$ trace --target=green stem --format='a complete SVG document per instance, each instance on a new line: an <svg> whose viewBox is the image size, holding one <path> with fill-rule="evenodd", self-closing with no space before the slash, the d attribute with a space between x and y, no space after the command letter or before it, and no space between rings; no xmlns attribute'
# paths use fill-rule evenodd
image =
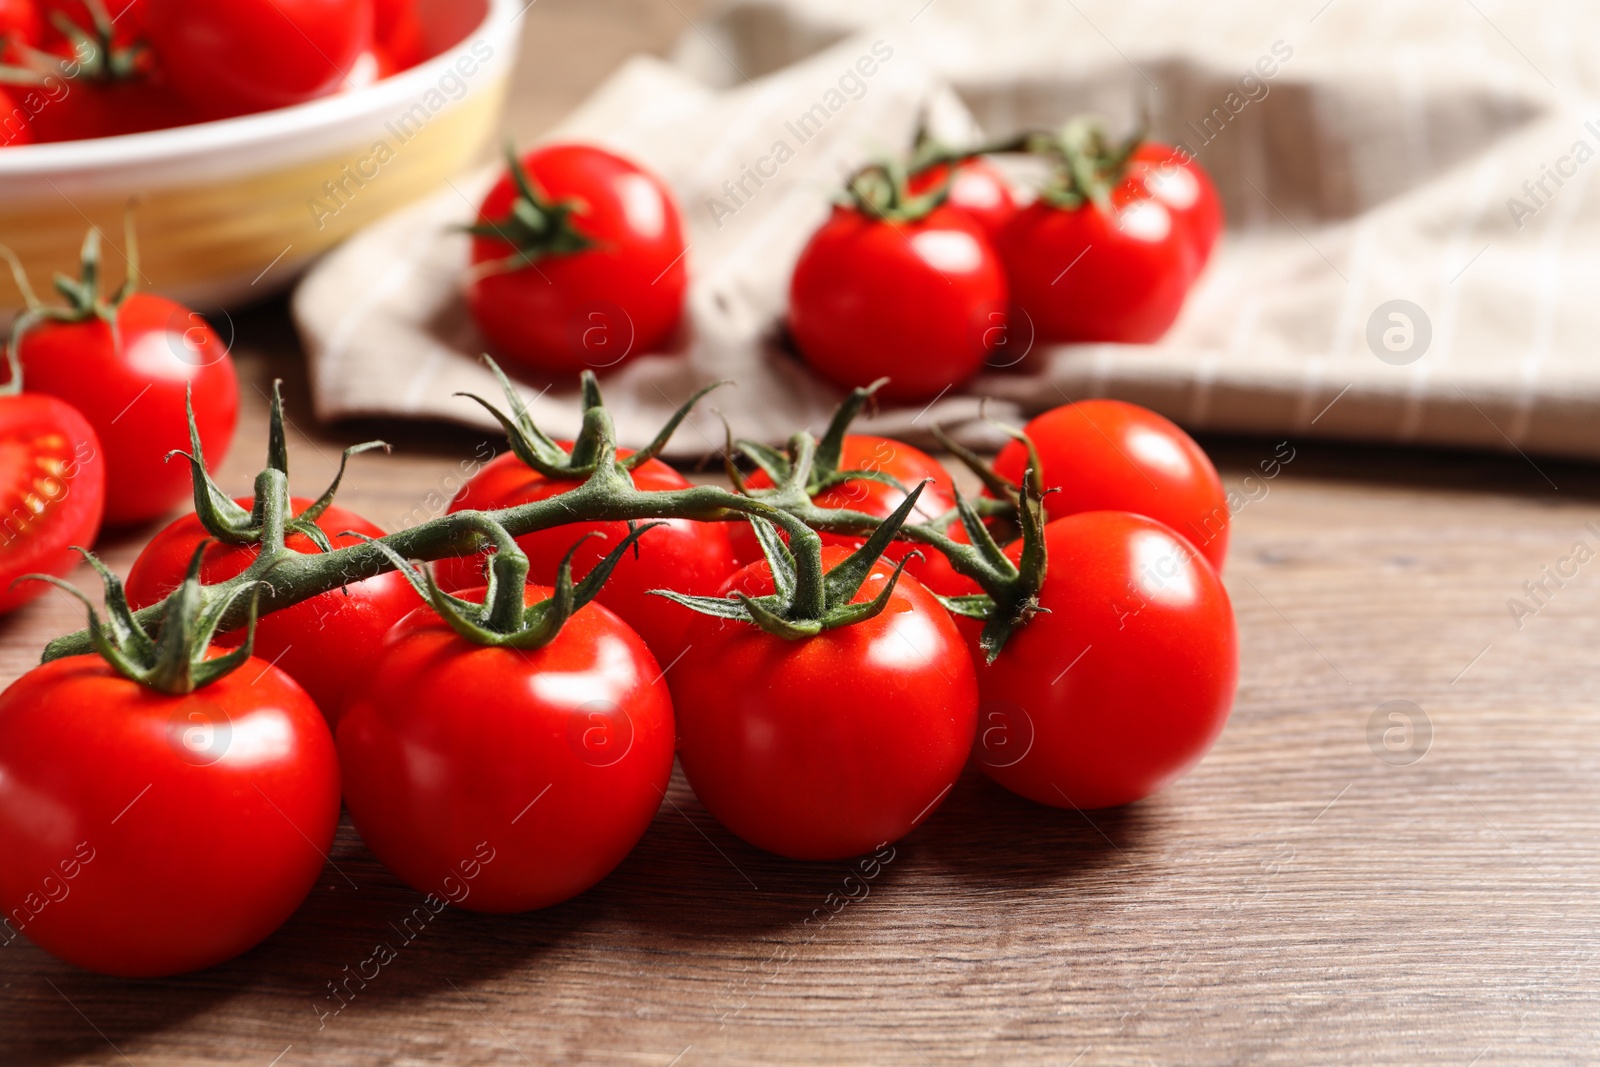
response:
<svg viewBox="0 0 1600 1067"><path fill-rule="evenodd" d="M569 523L677 518L718 521L756 513L785 529L793 543L811 540L820 547L820 539L802 521L767 504L710 485L662 492L643 491L613 483L602 475L565 494L497 511L453 513L383 537L380 541L406 559L434 560L475 554L481 549L485 518L500 524L514 537ZM215 586L220 591L258 581L270 570L270 583L260 591L262 615L341 587L348 582L395 569L394 562L370 541L319 553L301 553L266 542L256 561L243 574ZM60 637L46 646L45 661L92 651L87 630ZM167 600L134 613L139 623L152 631L166 612ZM223 631L245 623L249 605L238 601L222 620Z"/></svg>
<svg viewBox="0 0 1600 1067"><path fill-rule="evenodd" d="M823 586L818 529L842 533L868 533L882 520L859 512L806 507L781 508L710 485L665 491L636 490L626 478L614 479L603 465L581 486L558 496L490 512L456 512L378 539L404 559L434 560L471 555L481 550L486 519L499 524L514 537L571 523L681 518L699 521L730 521L754 514L773 522L787 534L802 581L817 589ZM217 586L219 592L258 581L271 571L270 581L260 589L260 612L264 615L340 587L350 581L393 570L396 564L373 542L364 542L321 553L299 553L267 541L258 559L244 573ZM905 526L902 537L929 545L946 554L956 570L974 579L986 590L1006 597L1005 585L974 547L953 541L942 531L925 524ZM80 631L51 641L43 654L46 661L92 651L88 631ZM241 597L225 615L220 629L227 630L245 623L250 607ZM134 613L140 624L153 631L166 611L166 600Z"/></svg>

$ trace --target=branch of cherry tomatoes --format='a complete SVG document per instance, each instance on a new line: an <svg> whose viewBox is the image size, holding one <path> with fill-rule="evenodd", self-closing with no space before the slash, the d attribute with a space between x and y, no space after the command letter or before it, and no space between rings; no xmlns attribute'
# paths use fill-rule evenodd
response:
<svg viewBox="0 0 1600 1067"><path fill-rule="evenodd" d="M320 874L342 803L377 859L429 898L491 913L543 908L586 890L618 864L650 824L678 757L694 793L725 827L753 845L799 860L860 855L906 836L938 807L970 760L1003 786L1046 805L1092 808L1130 802L1171 782L1202 756L1226 720L1238 667L1231 606L1208 556L1227 509L1210 462L1179 428L1134 405L1092 400L1040 416L982 475L998 494L982 509L957 495L947 475L919 478L935 461L906 444L847 432L870 389L853 392L821 440L797 433L785 451L739 441L757 467L734 491L689 484L654 458L671 428L638 453L618 448L593 376L584 377L584 428L570 445L539 432L507 383L509 452L479 473L449 515L388 536L332 502L289 497L281 404L275 389L268 461L252 498L231 501L212 483L191 425L196 512L157 534L123 582L99 565L107 607L86 632L51 643L45 662L0 694L0 768L5 780L69 795L77 813L63 833L18 817L33 794L0 794L0 843L17 861L0 874L9 925L65 959L111 974L170 974L212 965L249 948L285 921ZM253 893L236 907L209 904L203 936L144 938L150 915L168 914L167 879L138 876L148 855L164 856L186 888L220 902L245 871ZM207 847L173 849L170 830L180 819ZM733 532L747 533L759 557L740 567ZM49 903L71 871L80 904ZM1003 549L993 532L1007 519L1021 536ZM707 559L718 576L707 593L698 573Z"/></svg>
<svg viewBox="0 0 1600 1067"><path fill-rule="evenodd" d="M1045 155L1052 175L1036 204L989 222L967 188L985 163L927 145L910 162L863 169L796 265L788 324L801 357L850 391L821 437L796 432L783 447L728 441L730 489L691 483L657 458L702 389L639 451L620 447L586 348L596 300L605 296L639 351L655 351L682 317L686 249L666 187L624 159L587 145L548 145L513 161L474 224L468 305L499 355L541 373L581 372L582 430L569 442L541 431L494 360L506 405L474 397L505 428L509 449L475 471L444 514L391 534L334 502L345 464L318 499L291 496L282 398L273 390L266 462L249 497L230 498L208 474L233 436L239 387L224 342L193 311L125 285L106 293L93 232L78 279L57 278L60 306L30 302L6 349L14 370L0 398L10 568L59 582L101 523L152 519L192 491L195 509L155 534L122 581L91 556L105 604L0 695L0 938L23 934L59 957L111 975L161 975L207 967L250 949L288 919L322 872L343 805L372 854L435 905L506 913L553 905L599 883L636 845L661 805L676 758L705 809L746 843L798 860L838 859L872 852L926 823L971 761L1001 786L1041 804L1084 809L1126 804L1171 784L1203 756L1226 722L1237 677L1237 637L1221 578L1231 510L1215 468L1192 438L1153 411L1108 399L1070 403L1033 419L990 463L938 435L985 487L968 500L936 459L904 442L850 431L873 398L925 397L971 375L992 348L988 300L1015 299L1047 339L1144 339L1165 329L1204 258L1217 221L1190 162L1077 124L996 147Z"/></svg>

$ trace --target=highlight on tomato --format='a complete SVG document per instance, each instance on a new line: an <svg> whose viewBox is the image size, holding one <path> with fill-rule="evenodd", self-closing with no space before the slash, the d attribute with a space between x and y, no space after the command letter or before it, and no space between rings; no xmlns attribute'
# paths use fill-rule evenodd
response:
<svg viewBox="0 0 1600 1067"><path fill-rule="evenodd" d="M764 519L752 518L767 558L730 578L719 598L662 595L698 612L684 657L668 675L678 716L679 756L687 781L707 810L734 834L758 847L793 859L822 860L857 856L904 837L924 821L948 795L967 761L975 732L978 695L971 658L953 621L937 599L904 571L906 559L891 567L879 555L917 504L914 488L887 521L855 553L808 538L793 551Z"/></svg>
<svg viewBox="0 0 1600 1067"><path fill-rule="evenodd" d="M105 524L126 525L163 516L192 492L185 466L166 462L169 453L189 445L188 407L192 399L197 434L212 465L222 462L231 444L238 416L238 380L227 346L201 315L164 297L137 291L138 268L130 225L127 241L128 267L125 281L109 295L102 290L99 229L90 229L83 245L80 279L57 276L56 287L66 304L42 306L18 271L18 283L30 307L13 326L12 343L20 359L29 391L57 397L83 413L103 445L106 468Z"/></svg>
<svg viewBox="0 0 1600 1067"><path fill-rule="evenodd" d="M928 400L976 375L1003 331L1008 294L1004 272L981 227L967 213L947 203L948 186L913 195L900 166L876 163L855 175L848 186L849 202L838 204L801 252L790 285L788 327L801 357L821 377L850 389L888 378L879 395L894 401Z"/></svg>
<svg viewBox="0 0 1600 1067"><path fill-rule="evenodd" d="M1126 804L1157 792L1187 772L1209 749L1226 723L1236 687L1238 647L1231 602L1217 575L1188 542L1157 521L1124 512L1098 510L1050 522L1043 530L1044 570L1032 619L1014 631L993 659L976 654L981 706L980 740L974 755L985 773L1010 790L1044 805L1090 809ZM1019 542L1005 551L1017 563L1025 550Z"/></svg>
<svg viewBox="0 0 1600 1067"><path fill-rule="evenodd" d="M338 727L338 747L351 819L375 857L409 885L475 912L518 912L552 905L589 889L619 864L647 829L665 793L673 763L673 711L662 672L644 642L612 612L592 601L613 568L637 542L642 529L628 535L580 582L574 583L569 552L551 588L526 584L528 560L503 528L487 526L496 547L486 587L453 597L396 557L428 601L390 631L372 677Z"/></svg>
<svg viewBox="0 0 1600 1067"><path fill-rule="evenodd" d="M596 145L548 144L518 156L508 148L508 169L481 202L472 235L466 299L474 321L497 354L527 370L547 375L571 375L587 369L601 374L666 346L682 320L688 274L680 214L671 193L657 175Z"/></svg>
<svg viewBox="0 0 1600 1067"><path fill-rule="evenodd" d="M105 617L89 606L96 652L47 660L0 692L0 896L6 924L51 954L87 969L110 975L143 977L179 974L215 965L247 951L279 928L300 905L322 872L340 814L340 788L334 742L314 703L295 682L269 663L252 657L249 641L229 652L207 647L223 613L251 590L243 585L221 600L207 600L200 591L197 556L154 635L129 614L118 579L90 556L105 585Z"/></svg>
<svg viewBox="0 0 1600 1067"><path fill-rule="evenodd" d="M316 500L288 496L288 467L280 384L273 382L267 467L255 480L258 492L265 488L266 496L230 498L215 485L206 470L203 444L191 418L191 451L186 455L193 479L196 510L164 527L144 546L128 574L126 592L130 605L137 610L161 601L182 583L191 561L199 552L201 581L212 585L237 576L255 564L273 530L281 530L285 554L314 554L384 536L382 528L333 503L350 455L387 445L372 441L345 450L331 486ZM351 693L363 686L380 652L386 632L421 602L401 574L389 572L351 576L344 586L261 616L254 629L255 654L279 667L307 691L332 726L337 724ZM218 647L235 647L246 638L243 628L217 634Z"/></svg>
<svg viewBox="0 0 1600 1067"><path fill-rule="evenodd" d="M1092 120L1080 119L1068 123L1057 135L1028 135L1016 142L1051 162L1053 173L1038 199L1020 211L995 239L1014 303L1029 316L1041 341L1147 343L1161 339L1176 318L1222 227L1221 203L1208 176L1186 152L1137 137L1119 144L1111 142L1102 128Z"/></svg>
<svg viewBox="0 0 1600 1067"><path fill-rule="evenodd" d="M994 164L980 157L969 157L951 161L941 160L936 145L927 149L933 158L915 165L908 179L908 192L914 196L934 193L948 183L947 203L975 221L992 244L1016 215L1019 209L1005 176Z"/></svg>
<svg viewBox="0 0 1600 1067"><path fill-rule="evenodd" d="M614 612L642 636L660 662L669 666L685 648L690 615L649 594L656 589L670 589L693 595L712 595L738 567L727 524L672 518L657 522L631 553L615 563L608 581L596 592L597 601ZM534 425L515 389L490 357L485 360L500 380L511 415L474 396L506 428L512 450L496 458L472 477L450 504L450 512L501 509L557 496L579 488L593 468L594 456L582 454L574 445L552 440ZM570 556L574 576L583 580L607 556L607 547L628 534L628 523L620 521L572 522L521 536L516 541L529 560L530 582L553 586L562 563ZM619 449L617 454L637 491L688 489L692 483L656 457L689 408L710 390L696 392L652 444L640 451ZM439 561L434 568L440 585L449 592L483 585L485 560L481 556ZM584 407L600 405L598 386L586 380Z"/></svg>
<svg viewBox="0 0 1600 1067"><path fill-rule="evenodd" d="M1056 407L1032 419L1021 431L1038 457L1046 515L1053 520L1081 512L1111 510L1132 512L1162 522L1187 539L1220 574L1229 544L1231 509L1217 469L1202 448L1176 424L1146 408L1113 399L1087 399ZM993 460L994 471L1015 485L1021 482L1029 460L1029 444L1012 439Z"/></svg>

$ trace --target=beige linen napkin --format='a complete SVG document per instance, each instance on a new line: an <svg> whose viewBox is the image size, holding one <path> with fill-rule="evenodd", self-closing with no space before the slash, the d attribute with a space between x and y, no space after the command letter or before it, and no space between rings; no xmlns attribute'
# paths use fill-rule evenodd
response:
<svg viewBox="0 0 1600 1067"><path fill-rule="evenodd" d="M843 176L867 159L905 146L924 111L945 139L1005 134L1090 110L1128 128L1145 109L1161 139L1184 142L1218 180L1231 228L1173 330L1159 345L1037 347L1019 365L996 369L928 405L880 411L872 428L922 439L933 421L963 427L969 440L985 437L976 398L997 397L989 413L1008 419L1088 395L1117 395L1149 405L1194 428L1517 449L1600 458L1600 369L1589 350L1600 329L1600 204L1591 189L1600 168L1600 52L1600 12L1568 2L1526 6L1405 0L1319 0L1307 4L938 0L896 4L766 0L731 4L683 38L675 67L644 58L629 62L550 138L597 140L658 171L679 196L690 241L689 330L678 354L634 361L603 380L624 440L638 444L698 384L725 377L740 383L714 400L737 434L779 441L795 426L820 427L838 394L773 345L794 260ZM482 414L452 391L494 392L458 291L466 241L455 232L492 176L480 174L380 223L326 259L302 284L294 305L310 355L319 416L410 415L483 423ZM575 430L571 385L529 386L535 417L558 433ZM706 454L722 447L722 427L709 409L676 436L674 455ZM757 186L746 175L781 140L793 155ZM821 103L827 118L798 129L795 121ZM1026 324L1016 325L1010 354L1027 347Z"/></svg>

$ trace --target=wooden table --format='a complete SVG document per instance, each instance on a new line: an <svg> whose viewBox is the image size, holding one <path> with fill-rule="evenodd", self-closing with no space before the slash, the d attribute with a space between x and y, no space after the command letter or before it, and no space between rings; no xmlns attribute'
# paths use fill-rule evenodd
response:
<svg viewBox="0 0 1600 1067"><path fill-rule="evenodd" d="M1270 482L1258 477L1277 441L1205 441L1243 496L1227 577L1242 637L1242 680L1232 720L1213 752L1188 779L1148 802L1090 816L1033 807L969 773L938 812L868 877L854 864L794 864L757 852L718 827L678 777L649 834L615 874L584 897L543 912L499 919L446 910L409 944L394 929L421 899L375 864L346 824L320 887L285 928L247 956L197 976L129 983L77 972L20 940L0 950L0 1064L625 1064L966 1063L1110 1064L1347 1062L1469 1064L1587 1062L1599 1054L1600 712L1592 679L1600 628L1600 562L1587 562L1518 620L1508 606L1583 543L1600 550L1600 471L1536 459L1392 452L1293 439L1294 459ZM343 445L382 433L397 453L356 459L341 501L390 526L450 493L456 464L482 437L406 426L318 428L310 423L297 347L280 306L236 317L247 416L221 482L244 492L263 454L265 387L274 373L288 380L295 487L319 491ZM678 13L645 5L617 34L598 33L596 15L553 0L540 4L536 56L557 56L572 38L582 74L528 63L531 88L514 112L520 130L538 129L633 47L658 47L683 27ZM75 604L53 595L0 623L0 681L28 669L47 637L81 625ZM399 954L340 1011L328 992L385 941ZM149 531L105 542L104 557L124 570Z"/></svg>

